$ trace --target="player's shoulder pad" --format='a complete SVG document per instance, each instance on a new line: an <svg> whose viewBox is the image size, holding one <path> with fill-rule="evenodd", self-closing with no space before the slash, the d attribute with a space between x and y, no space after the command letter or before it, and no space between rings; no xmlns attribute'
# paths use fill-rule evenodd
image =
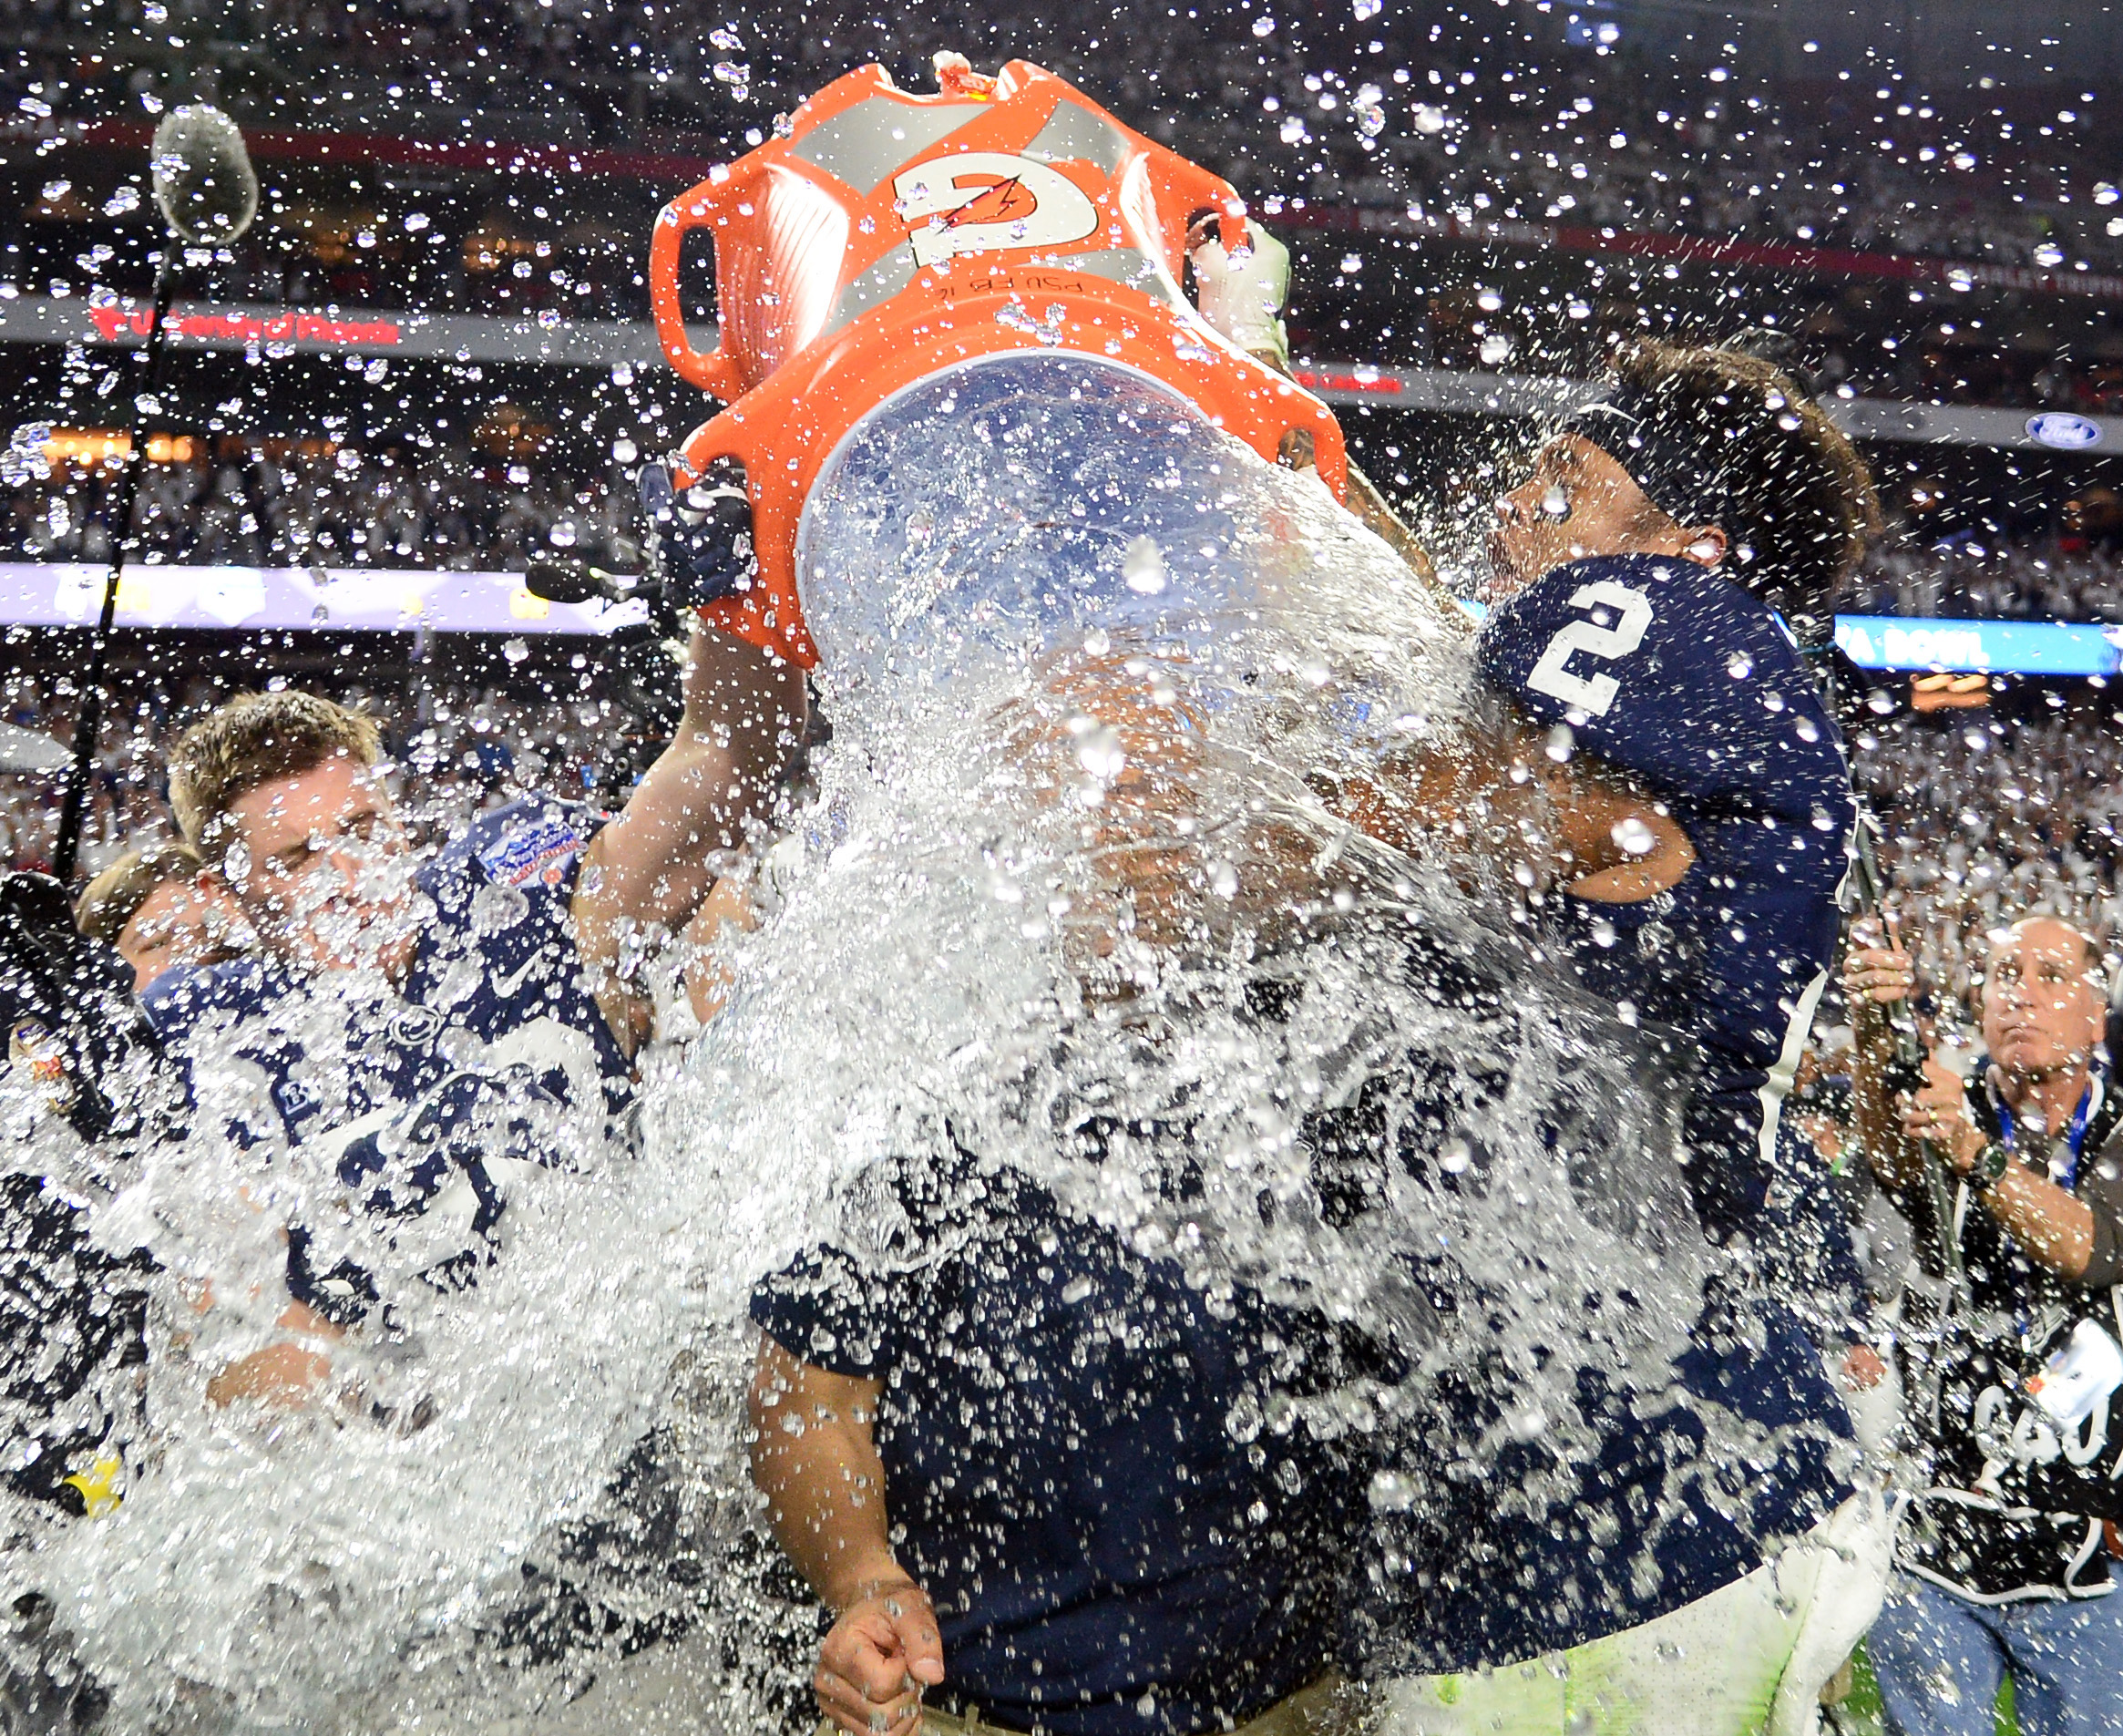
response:
<svg viewBox="0 0 2123 1736"><path fill-rule="evenodd" d="M462 836L446 847L422 877L424 888L434 896L469 879L528 890L539 887L559 888L569 880L585 847L603 822L603 815L586 805L531 796L478 817Z"/></svg>
<svg viewBox="0 0 2123 1736"><path fill-rule="evenodd" d="M285 995L292 985L290 977L256 958L245 957L205 966L181 966L163 973L140 995L141 1006L159 1034L168 1041L180 1038L203 1022L215 1017L243 1018L262 1012Z"/></svg>
<svg viewBox="0 0 2123 1736"><path fill-rule="evenodd" d="M1848 801L1840 738L1792 636L1763 601L1712 570L1683 559L1638 555L1588 559L1561 566L1493 611L1476 643L1479 671L1523 715L1540 724L1566 724L1579 748L1644 777L1668 795L1704 798L1742 796L1799 811L1820 804L1839 811Z"/></svg>

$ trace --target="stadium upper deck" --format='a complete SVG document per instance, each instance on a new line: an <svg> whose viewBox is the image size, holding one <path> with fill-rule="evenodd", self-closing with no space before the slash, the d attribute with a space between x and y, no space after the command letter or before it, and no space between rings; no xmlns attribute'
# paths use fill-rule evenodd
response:
<svg viewBox="0 0 2123 1736"><path fill-rule="evenodd" d="M1047 60L1167 143L1227 175L1300 244L1299 345L1322 359L1541 373L1579 371L1606 331L1680 321L1727 326L1770 313L1798 326L1816 370L1863 395L2123 409L2123 205L2116 204L2117 133L2100 92L2117 49L2070 5L2032 5L1971 35L1951 19L1820 41L1792 23L1672 4L1377 5L1280 19L1266 5L1130 5L1060 25L1023 6L932 5L887 22L839 7L757 7L727 20L692 7L465 1L6 0L12 49L1 58L0 280L25 295L145 291L151 239L140 159L156 111L193 95L222 103L251 130L271 198L251 241L210 273L210 300L299 308L398 309L574 323L641 318L641 253L662 200L769 128L794 97L849 63L877 56L913 82L939 46Z"/></svg>

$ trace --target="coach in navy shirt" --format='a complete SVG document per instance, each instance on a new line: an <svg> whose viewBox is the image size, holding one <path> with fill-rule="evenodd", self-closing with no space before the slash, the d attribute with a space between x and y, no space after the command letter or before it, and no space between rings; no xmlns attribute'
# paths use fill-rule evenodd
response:
<svg viewBox="0 0 2123 1736"><path fill-rule="evenodd" d="M243 695L190 729L171 755L171 800L181 829L239 900L262 944L258 957L163 978L147 999L150 1014L180 1060L245 1061L266 1081L274 1125L237 1111L233 1137L325 1151L354 1205L435 1284L474 1282L505 1209L508 1166L554 1162L562 1118L617 1116L629 1101L631 1053L649 1032L649 1007L622 964L622 938L643 928L685 930L712 891L713 853L738 844L800 732L805 695L795 669L704 630L694 634L681 732L615 818L561 803L530 799L483 817L428 863L415 861L380 771L374 724L334 703L292 691ZM290 1223L285 1326L296 1336L249 1354L213 1377L210 1397L299 1403L328 1371L330 1339L369 1311L375 1289L358 1263L315 1256L312 1226Z"/></svg>
<svg viewBox="0 0 2123 1736"><path fill-rule="evenodd" d="M1171 1260L1143 1258L1010 1166L955 1152L943 1161L897 1161L885 1175L907 1228L882 1260L822 1247L757 1289L752 1310L766 1337L753 1391L755 1477L771 1500L777 1533L838 1619L816 1680L823 1709L845 1728L899 1727L922 1683L928 1718L970 1715L1007 1730L1100 1736L1228 1730L1297 1696L1328 1669L1337 1586L1331 1477L1304 1430L1264 1427L1274 1388L1287 1390L1301 1328L1242 1287L1220 1308Z"/></svg>
<svg viewBox="0 0 2123 1736"><path fill-rule="evenodd" d="M1515 893L1516 920L1630 1032L1631 1053L1667 1055L1683 1094L1684 1174L1704 1233L1734 1252L1734 1273L1712 1286L1691 1344L1661 1382L1639 1389L1608 1368L1575 1370L1574 1400L1598 1439L1588 1463L1509 1435L1512 1385L1503 1371L1445 1382L1429 1439L1399 1442L1399 1466L1437 1469L1407 1515L1384 1515L1352 1635L1361 1669L1388 1683L1387 1706L1427 1731L1559 1727L1583 1711L1597 1729L1810 1730L1818 1691L1878 1608L1885 1531L1869 1497L1852 1495L1843 1465L1848 1423L1817 1348L1841 1301L1831 1291L1808 1319L1793 1274L1857 1276L1841 1229L1780 1110L1833 957L1853 809L1840 738L1786 619L1817 621L1877 515L1862 462L1790 378L1750 354L1647 344L1622 353L1609 395L1574 416L1498 510L1491 611L1472 647L1479 672L1512 718L1504 734L1418 756L1346 793L1346 810L1369 829L1415 852L1473 848ZM1753 1437L1744 1454L1720 1461L1717 1442Z"/></svg>

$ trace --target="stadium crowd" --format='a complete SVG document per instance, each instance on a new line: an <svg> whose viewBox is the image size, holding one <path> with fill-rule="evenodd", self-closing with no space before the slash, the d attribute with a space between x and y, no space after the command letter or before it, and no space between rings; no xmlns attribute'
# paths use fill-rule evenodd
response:
<svg viewBox="0 0 2123 1736"><path fill-rule="evenodd" d="M1095 43L1044 45L1035 26L1026 51L1153 123L1161 138L1256 194L1305 194L1328 202L1423 207L1487 217L1771 240L2070 270L2123 267L2123 225L2110 222L2113 192L2056 168L2032 126L1980 135L1915 91L1853 84L1826 102L1789 99L1736 79L1691 89L1627 60L1575 56L1538 91L1507 75L1476 91L1474 73L1406 71L1362 36L1313 48L1288 32L1171 30L1162 7L1117 9ZM235 7L221 0L174 0L151 8L162 31L273 56L297 42L332 46L333 74L309 103L311 124L448 138L475 116L482 134L681 148L765 120L785 85L806 89L856 46L924 69L932 53L985 43L995 28L991 8L941 5L896 21L890 43L815 24L781 41L774 20L756 26L677 7L540 6L418 0L348 10L297 0ZM10 0L1 11L26 51L0 78L0 98L43 104L56 119L132 114L161 84L152 63L116 54L85 66L70 37L84 19L67 0ZM475 45L455 66L437 65L439 34ZM2049 120L2049 134L2091 123L2077 113ZM106 10L139 18L129 0Z"/></svg>
<svg viewBox="0 0 2123 1736"><path fill-rule="evenodd" d="M1057 48L1051 63L1174 149L1222 172L1296 232L1318 227L1326 275L1374 210L1470 226L1530 224L1913 255L2064 275L2123 272L2123 204L2098 171L2091 109L2005 124L1985 114L1954 117L1892 80L1793 93L1740 79L1685 86L1620 59L1575 58L1542 76L1399 62L1359 38L1315 54L1285 32L1176 38L1157 9L1123 8L1091 48ZM822 23L792 35L662 8L403 5L358 9L179 2L156 12L197 49L264 57L302 92L253 98L240 80L223 96L245 123L454 139L476 120L480 138L600 142L703 159L764 136L785 96L842 63L847 39ZM333 195L329 177L292 190L210 282L222 299L612 320L641 318L641 237L664 187L642 186L590 208L572 203L558 183L508 176L443 199L419 188ZM2123 351L2103 327L2065 334L2025 292L1985 287L1986 306L1921 312L1879 284L1812 311L1810 340L1826 380L1870 395L2123 411ZM36 242L2 274L20 293L142 288L138 189L109 187L108 169L55 162L22 186L21 234ZM25 46L0 72L0 101L33 125L139 115L179 92L165 55L81 56L73 11L46 0L9 0ZM898 22L891 43L862 41L911 74L935 51L979 41L994 21L974 7L938 7ZM1428 320L1396 318L1390 358L1408 365L1494 366L1443 304ZM313 83L274 54L295 38L335 45L332 78ZM1491 344L1515 333L1523 365L1541 320L1485 322ZM436 31L470 36L476 51L446 67L433 61ZM1321 360L1346 359L1331 327L1304 334Z"/></svg>
<svg viewBox="0 0 2123 1736"><path fill-rule="evenodd" d="M607 567L624 564L633 508L631 481L615 464L606 474L577 478L467 446L441 446L420 452L282 441L268 447L228 441L219 453L149 465L136 509L139 550L147 560L194 565L426 568L520 570L534 558L560 550ZM60 462L25 464L0 523L0 559L94 561L108 558L108 503L118 479L117 465Z"/></svg>
<svg viewBox="0 0 2123 1736"><path fill-rule="evenodd" d="M1990 934L2027 910L2043 909L2069 920L2108 945L2123 931L2118 870L2123 867L2123 737L2107 708L2097 713L2006 720L1978 712L1897 719L1893 725L1861 730L1854 744L1853 769L1882 822L1903 937L1924 978L1948 1004L1967 1012Z"/></svg>
<svg viewBox="0 0 2123 1736"><path fill-rule="evenodd" d="M477 445L437 443L427 449L222 438L190 442L190 455L150 463L144 472L138 548L149 560L187 565L364 567L519 570L538 558L563 552L605 567L624 568L636 558L633 466L617 461L572 476L544 455L515 458ZM2107 487L2087 488L2056 508L2048 526L2025 521L2005 531L1961 521L1948 530L1934 528L1942 483L1918 480L1892 532L1876 546L1837 604L1845 612L1977 619L2123 621L2123 499ZM108 558L108 508L118 465L46 457L35 443L15 453L0 527L0 560L94 562Z"/></svg>

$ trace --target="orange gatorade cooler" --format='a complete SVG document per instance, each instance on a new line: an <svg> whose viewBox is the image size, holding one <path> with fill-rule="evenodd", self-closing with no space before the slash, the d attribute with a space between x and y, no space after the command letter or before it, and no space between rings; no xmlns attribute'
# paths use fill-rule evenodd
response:
<svg viewBox="0 0 2123 1736"><path fill-rule="evenodd" d="M728 405L682 443L682 488L719 457L740 459L747 473L760 576L748 594L707 606L704 615L743 638L812 667L818 655L799 600L795 560L799 519L822 470L856 426L899 395L947 372L1012 354L1087 357L1162 388L1269 461L1293 429L1309 437L1320 477L1338 498L1347 492L1341 431L1325 405L1214 330L1179 288L1190 224L1215 215L1229 250L1245 246L1245 207L1229 183L1123 126L1064 81L1022 60L990 78L946 64L938 95L907 94L877 65L847 74L797 107L782 135L671 201L657 219L650 259L651 298L662 350L677 373ZM721 344L704 355L688 343L678 282L682 240L692 230L709 231L714 249Z"/></svg>

